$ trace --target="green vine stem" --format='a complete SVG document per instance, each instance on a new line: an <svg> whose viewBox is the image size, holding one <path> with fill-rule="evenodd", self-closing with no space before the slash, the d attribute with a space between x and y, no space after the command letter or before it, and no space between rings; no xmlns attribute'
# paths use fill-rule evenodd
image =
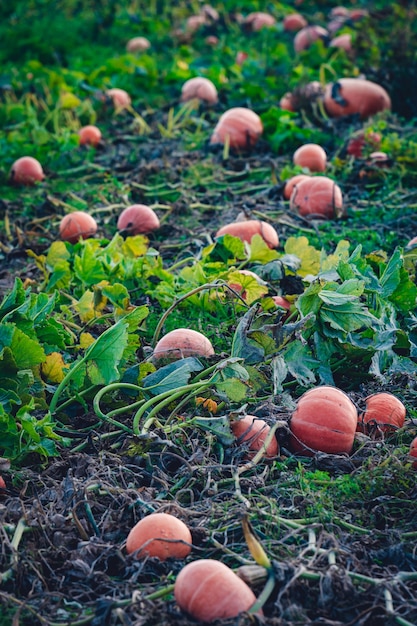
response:
<svg viewBox="0 0 417 626"><path fill-rule="evenodd" d="M169 390L158 395L150 399L142 405L136 413L133 419L133 431L135 435L141 435L140 428L141 419L151 407L156 404L149 414L142 430L142 434L148 431L154 420L155 415L163 408L179 398L186 393L193 391L195 396L195 394L201 392L209 387L213 381L214 376L209 379L185 385L173 390Z"/></svg>

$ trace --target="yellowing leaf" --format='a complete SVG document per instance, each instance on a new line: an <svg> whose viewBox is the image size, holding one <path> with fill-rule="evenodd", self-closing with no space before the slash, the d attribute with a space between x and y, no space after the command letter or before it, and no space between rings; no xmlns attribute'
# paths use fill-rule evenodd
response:
<svg viewBox="0 0 417 626"><path fill-rule="evenodd" d="M180 69L184 70L188 70L189 66L188 65L185 61L179 60L178 59L177 65Z"/></svg>
<svg viewBox="0 0 417 626"><path fill-rule="evenodd" d="M338 242L336 249L333 253L328 255L322 259L321 264L321 271L327 271L332 269L336 269L338 265L341 260L347 261L349 257L349 251L350 243L346 240L342 240Z"/></svg>
<svg viewBox="0 0 417 626"><path fill-rule="evenodd" d="M307 237L302 236L300 237L292 237L288 238L285 244L285 250L286 254L291 254L297 256L302 265L297 269L297 274L304 277L310 274L315 275L319 272L320 266L320 251L319 251L309 244Z"/></svg>
<svg viewBox="0 0 417 626"><path fill-rule="evenodd" d="M65 94L61 94L60 101L62 108L67 109L71 109L76 108L80 103L81 105L81 100L73 94L71 93L63 93Z"/></svg>
<svg viewBox="0 0 417 626"><path fill-rule="evenodd" d="M46 356L45 362L41 364L41 368L42 374L49 382L54 383L60 383L64 379L65 375L64 369L68 368L65 363L61 354L57 352L52 352Z"/></svg>
<svg viewBox="0 0 417 626"><path fill-rule="evenodd" d="M83 295L75 306L75 308L79 315L82 322L86 322L90 321L95 317L94 300L94 294L91 290L87 290Z"/></svg>
<svg viewBox="0 0 417 626"><path fill-rule="evenodd" d="M142 256L146 253L148 249L148 245L149 241L147 237L143 235L137 235L133 237L127 237L125 241L123 242L122 247L123 252L126 256L135 258Z"/></svg>
<svg viewBox="0 0 417 626"><path fill-rule="evenodd" d="M257 234L252 237L250 247L250 260L253 262L258 261L262 263L267 263L276 259L280 257L276 250L270 248L260 234Z"/></svg>
<svg viewBox="0 0 417 626"><path fill-rule="evenodd" d="M71 255L63 241L58 241L52 243L50 247L46 258L46 262L49 267L53 269L58 262L63 261L68 261Z"/></svg>
<svg viewBox="0 0 417 626"><path fill-rule="evenodd" d="M248 305L250 305L255 301L268 293L268 286L260 278L258 279L250 274L246 274L241 271L236 270L228 273L227 281L230 286L238 292Z"/></svg>
<svg viewBox="0 0 417 626"><path fill-rule="evenodd" d="M79 343L81 349L86 349L91 345L94 343L95 339L90 333L86 332L82 333L81 332Z"/></svg>

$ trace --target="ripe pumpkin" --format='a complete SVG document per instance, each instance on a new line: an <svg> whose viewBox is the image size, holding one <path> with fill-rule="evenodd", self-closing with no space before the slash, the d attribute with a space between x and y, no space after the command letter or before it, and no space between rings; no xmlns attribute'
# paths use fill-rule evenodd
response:
<svg viewBox="0 0 417 626"><path fill-rule="evenodd" d="M245 19L243 23L244 27L254 32L260 30L264 28L269 28L275 25L276 19L271 15L267 13L263 12L253 12L248 15Z"/></svg>
<svg viewBox="0 0 417 626"><path fill-rule="evenodd" d="M248 458L253 458L257 452L261 449L269 433L270 429L269 425L263 420L251 415L246 415L242 418L231 422L231 428L238 444L245 443L249 451ZM266 449L265 454L265 458L275 458L279 453L279 448L277 440L274 437Z"/></svg>
<svg viewBox="0 0 417 626"><path fill-rule="evenodd" d="M152 232L160 227L160 222L158 217L152 209L146 205L140 204L136 204L125 208L119 216L117 224L118 230L130 235L144 234Z"/></svg>
<svg viewBox="0 0 417 626"><path fill-rule="evenodd" d="M317 177L310 177L306 180L302 181L294 187L290 200L290 209L307 218L315 216L327 219L339 218L345 214L341 189L332 179L322 176Z"/></svg>
<svg viewBox="0 0 417 626"><path fill-rule="evenodd" d="M220 117L211 137L210 144L223 144L228 140L231 148L244 150L252 148L257 142L263 131L263 126L260 118L253 110L243 107L235 107L228 110Z"/></svg>
<svg viewBox="0 0 417 626"><path fill-rule="evenodd" d="M284 31L291 32L295 32L307 26L307 22L305 18L301 14L297 13L293 13L288 15L284 17L283 24Z"/></svg>
<svg viewBox="0 0 417 626"><path fill-rule="evenodd" d="M346 33L341 35L340 35L332 39L329 44L329 47L335 47L340 48L344 50L349 53L352 52L352 37L350 34Z"/></svg>
<svg viewBox="0 0 417 626"><path fill-rule="evenodd" d="M360 415L358 423L358 430L364 432L368 432L374 423L382 432L387 433L403 427L406 414L406 409L404 405L395 395L385 392L370 395L365 400L365 411Z"/></svg>
<svg viewBox="0 0 417 626"><path fill-rule="evenodd" d="M172 515L167 513L152 513L139 521L129 532L126 543L126 550L129 555L137 551L136 558L156 557L163 561L169 558L185 558L191 552L191 548L192 538L190 530L184 522Z"/></svg>
<svg viewBox="0 0 417 626"><path fill-rule="evenodd" d="M183 102L196 98L209 104L216 104L218 101L218 96L216 87L209 79L202 77L195 77L185 82L182 87L181 98Z"/></svg>
<svg viewBox="0 0 417 626"><path fill-rule="evenodd" d="M328 31L322 27L315 25L307 26L298 31L294 39L294 48L296 52L300 52L310 47L313 43L319 39L327 39L328 35Z"/></svg>
<svg viewBox="0 0 417 626"><path fill-rule="evenodd" d="M97 224L94 218L84 211L75 211L64 216L61 221L59 227L60 236L62 240L74 244L81 238L86 239L95 235L97 231Z"/></svg>
<svg viewBox="0 0 417 626"><path fill-rule="evenodd" d="M274 228L267 222L259 220L245 220L247 221L233 222L222 227L216 233L215 238L218 238L223 235L228 234L239 238L243 241L250 243L255 234L259 234L271 249L276 248L279 244L279 240L278 235Z"/></svg>
<svg viewBox="0 0 417 626"><path fill-rule="evenodd" d="M353 78L343 78L335 82L326 86L323 101L327 114L331 117L339 117L356 114L362 119L366 119L375 114L382 111L391 109L391 100L385 89L381 86L371 81Z"/></svg>
<svg viewBox="0 0 417 626"><path fill-rule="evenodd" d="M291 437L291 449L295 452L310 456L316 451L334 454L351 453L358 420L357 408L344 392L337 388L329 386L320 386L306 392L299 398L296 409L293 413L290 421Z"/></svg>
<svg viewBox="0 0 417 626"><path fill-rule="evenodd" d="M293 164L302 167L306 167L312 172L324 172L327 164L327 156L325 151L319 144L309 143L301 146L293 153Z"/></svg>
<svg viewBox="0 0 417 626"><path fill-rule="evenodd" d="M174 360L191 356L199 356L208 357L214 355L214 350L210 341L201 333L191 329L183 328L179 328L169 332L158 341L153 352L153 360Z"/></svg>
<svg viewBox="0 0 417 626"><path fill-rule="evenodd" d="M113 88L106 91L106 95L111 99L116 110L117 111L123 110L131 105L131 99L129 94L125 90L117 88Z"/></svg>
<svg viewBox="0 0 417 626"><path fill-rule="evenodd" d="M176 601L181 609L199 622L208 623L218 619L224 619L237 617L241 613L248 610L255 603L256 598L250 587L228 567L219 561L208 559L201 559L188 564L181 570L176 579L174 593Z"/></svg>
<svg viewBox="0 0 417 626"><path fill-rule="evenodd" d="M141 52L146 50L150 48L151 44L148 39L144 37L139 36L131 39L127 42L126 47L127 52L133 53L137 52Z"/></svg>
<svg viewBox="0 0 417 626"><path fill-rule="evenodd" d="M13 164L10 173L10 180L13 184L27 186L31 186L38 182L42 181L45 177L42 166L38 160L29 156L25 156L16 160Z"/></svg>
<svg viewBox="0 0 417 626"><path fill-rule="evenodd" d="M286 200L290 199L295 186L302 182L302 181L307 179L310 177L307 175L303 174L299 174L287 180L284 187L283 191L283 195Z"/></svg>
<svg viewBox="0 0 417 626"><path fill-rule="evenodd" d="M89 145L95 147L99 144L102 138L102 134L100 130L97 126L93 125L86 125L80 129L78 134L79 136L79 141L80 145Z"/></svg>

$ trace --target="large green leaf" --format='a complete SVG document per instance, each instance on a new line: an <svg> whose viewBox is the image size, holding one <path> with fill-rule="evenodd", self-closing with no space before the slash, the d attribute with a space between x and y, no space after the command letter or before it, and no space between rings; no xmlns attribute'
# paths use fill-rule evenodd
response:
<svg viewBox="0 0 417 626"><path fill-rule="evenodd" d="M84 358L86 365L87 373L92 383L97 385L108 384L118 379L119 376L118 367L128 342L127 322L122 319L99 336L97 340L87 350Z"/></svg>
<svg viewBox="0 0 417 626"><path fill-rule="evenodd" d="M187 385L192 374L205 369L199 360L193 357L187 357L164 366L144 378L142 382L143 387L147 388L152 395L156 395L170 390L174 390L182 386Z"/></svg>
<svg viewBox="0 0 417 626"><path fill-rule="evenodd" d="M18 328L15 327L10 347L11 350L16 363L19 370L35 367L44 361L46 357L44 349L39 342L30 338Z"/></svg>
<svg viewBox="0 0 417 626"><path fill-rule="evenodd" d="M74 259L74 273L80 280L83 283L87 286L91 286L103 280L107 280L107 275L103 268L102 264L97 257L97 252L94 247L87 242L83 247L80 255L76 255Z"/></svg>

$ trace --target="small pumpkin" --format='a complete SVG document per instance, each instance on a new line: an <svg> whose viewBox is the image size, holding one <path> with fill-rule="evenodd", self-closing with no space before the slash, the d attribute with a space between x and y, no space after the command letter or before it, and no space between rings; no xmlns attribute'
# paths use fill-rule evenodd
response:
<svg viewBox="0 0 417 626"><path fill-rule="evenodd" d="M290 200L290 209L296 212L301 216L308 218L316 216L327 219L339 218L345 214L341 189L332 179L322 176L308 178L295 185Z"/></svg>
<svg viewBox="0 0 417 626"><path fill-rule="evenodd" d="M310 26L306 26L298 31L294 39L294 48L296 52L300 52L307 49L315 42L320 39L327 40L328 36L328 31L322 27L317 25L312 25Z"/></svg>
<svg viewBox="0 0 417 626"><path fill-rule="evenodd" d="M172 515L167 513L152 513L139 521L129 532L126 542L126 550L128 554L136 553L136 558L156 557L163 561L169 558L185 558L191 551L192 536L190 531L186 524L179 519Z"/></svg>
<svg viewBox="0 0 417 626"><path fill-rule="evenodd" d="M234 618L251 608L257 599L250 587L227 566L219 561L211 559L202 559L187 564L179 573L175 582L174 593L177 604L184 611L200 622L207 623L222 619Z"/></svg>
<svg viewBox="0 0 417 626"><path fill-rule="evenodd" d="M74 211L64 216L60 222L59 229L60 236L62 240L73 244L78 242L79 239L86 239L95 235L97 231L97 221L90 215L83 211Z"/></svg>
<svg viewBox="0 0 417 626"><path fill-rule="evenodd" d="M126 50L131 53L142 52L150 48L151 44L147 38L140 36L129 39L126 45Z"/></svg>
<svg viewBox="0 0 417 626"><path fill-rule="evenodd" d="M298 31L307 26L307 22L305 18L301 14L297 13L292 13L284 17L283 23L283 27L284 31L290 32L294 32Z"/></svg>
<svg viewBox="0 0 417 626"><path fill-rule="evenodd" d="M375 425L384 433L388 433L396 430L400 428L404 425L406 413L406 409L403 403L393 394L386 392L369 395L365 400L365 411L360 415L358 423L358 431L367 432Z"/></svg>
<svg viewBox="0 0 417 626"><path fill-rule="evenodd" d="M249 14L245 19L242 25L249 30L254 32L259 31L264 28L270 28L276 24L276 19L270 14L263 12L258 11Z"/></svg>
<svg viewBox="0 0 417 626"><path fill-rule="evenodd" d="M378 84L368 80L353 78L343 78L326 86L323 98L323 103L327 113L331 117L340 117L354 114L359 115L361 119L366 119L375 114L383 111L391 109L391 100L388 94L384 88Z"/></svg>
<svg viewBox="0 0 417 626"><path fill-rule="evenodd" d="M201 333L192 329L183 328L179 328L169 332L158 341L153 352L153 360L158 361L162 359L167 360L174 360L191 356L199 356L208 357L214 355L214 350L210 341Z"/></svg>
<svg viewBox="0 0 417 626"><path fill-rule="evenodd" d="M308 143L299 147L293 154L293 164L302 167L306 167L312 172L324 172L327 164L327 156L325 150L320 145L312 143Z"/></svg>
<svg viewBox="0 0 417 626"><path fill-rule="evenodd" d="M261 220L243 220L245 221L233 222L228 224L220 228L216 233L215 238L219 238L223 235L228 234L239 238L243 241L250 243L252 239L256 234L260 235L271 249L278 247L279 243L278 235L273 226L266 222Z"/></svg>
<svg viewBox="0 0 417 626"><path fill-rule="evenodd" d="M231 148L247 150L252 148L257 142L263 131L263 126L260 118L253 110L243 107L235 107L228 110L220 117L211 137L210 144L224 144L227 140Z"/></svg>
<svg viewBox="0 0 417 626"><path fill-rule="evenodd" d="M141 204L134 204L124 209L119 216L117 224L118 230L128 235L146 234L158 229L160 226L160 222L158 217L154 211L149 206Z"/></svg>
<svg viewBox="0 0 417 626"><path fill-rule="evenodd" d="M258 451L262 448L267 437L270 431L270 427L265 420L260 419L252 415L245 415L243 418L231 421L231 428L238 444L245 444L248 449L248 459L253 458ZM275 437L269 444L265 451L265 458L269 459L276 457L279 453L279 446Z"/></svg>
<svg viewBox="0 0 417 626"><path fill-rule="evenodd" d="M309 176L305 174L300 174L292 177L286 181L283 191L283 195L286 200L290 199L295 186L302 182L303 181L309 178Z"/></svg>
<svg viewBox="0 0 417 626"><path fill-rule="evenodd" d="M218 101L218 94L215 85L209 79L202 77L195 77L188 80L183 84L181 92L181 100L185 102L195 98L208 104L216 104Z"/></svg>

